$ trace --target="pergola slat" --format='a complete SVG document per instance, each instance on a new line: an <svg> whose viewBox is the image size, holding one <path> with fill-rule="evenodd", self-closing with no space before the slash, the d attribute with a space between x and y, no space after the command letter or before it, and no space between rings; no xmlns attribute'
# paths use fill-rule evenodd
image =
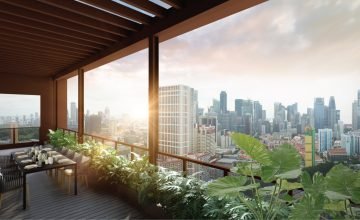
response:
<svg viewBox="0 0 360 220"><path fill-rule="evenodd" d="M40 30L31 28L31 27L20 26L16 24L13 24L2 21L0 21L0 27L6 31L11 31L16 32L20 34L24 34L36 38L40 37L41 38L45 38L51 40L55 40L59 42L59 43L63 43L71 45L78 46L85 48L94 49L98 49L100 50L104 49L104 46L88 42L85 42L78 39L62 35L54 34L55 33Z"/></svg>
<svg viewBox="0 0 360 220"><path fill-rule="evenodd" d="M149 1L137 0L121 0L124 2L135 7L140 9L157 16L158 17L162 18L167 14L167 10L158 5L153 3Z"/></svg>
<svg viewBox="0 0 360 220"><path fill-rule="evenodd" d="M147 25L151 23L151 17L144 14L133 9L131 9L118 3L114 2L110 0L92 1L94 0L81 0L81 2L84 2L102 9L119 15L138 22L142 24L147 24Z"/></svg>
<svg viewBox="0 0 360 220"><path fill-rule="evenodd" d="M160 0L171 6L177 9L182 9L183 5L184 4L180 1L182 0Z"/></svg>
<svg viewBox="0 0 360 220"><path fill-rule="evenodd" d="M54 26L50 24L47 24L33 20L31 21L25 18L19 17L13 15L0 13L0 21L4 21L21 26L35 29L49 32L78 39L87 42L94 44L94 43L105 46L109 46L112 42L112 41L107 40L94 36L75 31L64 28Z"/></svg>
<svg viewBox="0 0 360 220"><path fill-rule="evenodd" d="M51 39L45 37L30 35L32 34L23 33L16 31L8 30L0 26L0 35L5 35L17 39L15 38L23 39L26 41L30 41L43 43L46 45L53 45L56 49L57 47L61 48L68 49L72 51L81 51L91 53L98 51L91 48L74 44L63 42L56 39Z"/></svg>
<svg viewBox="0 0 360 220"><path fill-rule="evenodd" d="M68 61L55 59L51 57L47 57L47 58L45 61L43 56L34 55L27 53L26 56L22 56L21 54L7 51L6 53L0 53L1 56L5 58L2 59L10 59L8 60L14 59L18 60L21 59L22 61L31 60L37 60L37 62L42 63L49 63L59 65L63 65L61 66L67 65Z"/></svg>
<svg viewBox="0 0 360 220"><path fill-rule="evenodd" d="M129 35L129 31L122 28L117 27L107 23L103 22L87 17L56 7L45 4L35 1L11 0L6 3L14 6L19 7L26 9L56 18L82 25L99 30L110 33L120 36L125 37Z"/></svg>
<svg viewBox="0 0 360 220"><path fill-rule="evenodd" d="M32 40L21 38L22 37L11 36L11 38L10 39L6 33L0 33L0 40L5 41L11 42L16 44L27 45L51 50L60 52L66 54L82 57L88 56L92 54L91 52L86 52L73 50L70 48L63 47L59 45L55 47L52 45L45 43L37 42L36 40Z"/></svg>
<svg viewBox="0 0 360 220"><path fill-rule="evenodd" d="M6 4L3 3L5 2L1 2L0 5L0 11L6 14L9 14L20 17L35 21L41 22L47 24L67 29L86 34L98 37L103 39L108 40L115 42L115 41L119 40L119 36L109 33L104 32L99 30L82 25L56 18L51 16L45 15L35 12L21 8Z"/></svg>
<svg viewBox="0 0 360 220"><path fill-rule="evenodd" d="M25 49L25 53L27 49L28 50L36 51L40 53L46 52L49 53L58 55L60 59L61 56L75 58L84 58L84 56L79 55L75 55L67 53L63 51L53 50L48 48L40 47L36 45L28 45L21 42L17 42L11 41L7 39L1 39L1 45L6 45L14 47L16 49Z"/></svg>
<svg viewBox="0 0 360 220"><path fill-rule="evenodd" d="M133 31L137 31L141 29L141 25L131 21L114 15L92 7L82 3L72 0L39 0L40 2L58 7L75 13L95 19L101 21L120 27Z"/></svg>

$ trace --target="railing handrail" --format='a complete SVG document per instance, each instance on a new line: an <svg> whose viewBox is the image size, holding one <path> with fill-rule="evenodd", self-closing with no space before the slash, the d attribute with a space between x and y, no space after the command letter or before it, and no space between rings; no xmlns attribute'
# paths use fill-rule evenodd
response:
<svg viewBox="0 0 360 220"><path fill-rule="evenodd" d="M224 172L224 176L228 175L229 172L231 172L230 168L202 161L187 157L171 154L163 152L157 152L157 154L174 158L178 159L183 161L183 171L186 171L186 165L188 162L217 169L221 170ZM84 133L84 136L89 136L97 139L101 139L101 140L114 142L116 144L124 145L132 148L131 150L132 152L134 147L135 148L140 149L145 151L149 151L149 149L147 148L118 141L110 139L110 138L89 134ZM76 135L78 132L74 130L63 128L57 128L65 131L74 132Z"/></svg>
<svg viewBox="0 0 360 220"><path fill-rule="evenodd" d="M7 128L1 128L0 126L0 129L15 129L28 128L39 128L40 130L40 126L31 126L29 127L13 127L9 128L5 127Z"/></svg>

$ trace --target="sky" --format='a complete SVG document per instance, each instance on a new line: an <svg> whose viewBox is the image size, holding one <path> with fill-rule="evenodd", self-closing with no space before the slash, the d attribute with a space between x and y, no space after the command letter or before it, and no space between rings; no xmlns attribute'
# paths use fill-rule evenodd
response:
<svg viewBox="0 0 360 220"><path fill-rule="evenodd" d="M223 89L228 95L228 110L234 110L234 98L250 99L260 101L267 113L267 118L273 118L273 102L280 102L285 106L298 102L299 112L304 113L308 107L313 107L314 97L323 97L328 105L330 95L335 97L336 105L341 111L341 119L346 123L351 123L351 106L356 97L360 84L360 0L272 0L167 41L160 44L160 86L182 84L195 88L198 92L199 106L207 109L212 103L213 98L219 99L219 94ZM148 66L147 49L136 53L93 70L85 74L85 108L92 112L103 111L107 105L113 114L118 116L125 113L138 117L146 117L148 96L147 77ZM69 80L69 100L75 100L76 88L76 80Z"/></svg>
<svg viewBox="0 0 360 220"><path fill-rule="evenodd" d="M3 116L20 116L22 117L23 115L30 116L30 114L35 114L35 112L39 113L40 115L40 96L38 95L26 95L4 94L0 94L0 117Z"/></svg>

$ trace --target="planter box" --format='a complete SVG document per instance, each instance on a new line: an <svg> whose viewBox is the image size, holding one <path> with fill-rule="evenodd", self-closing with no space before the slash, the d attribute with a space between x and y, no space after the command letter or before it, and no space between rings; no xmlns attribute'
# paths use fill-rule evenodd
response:
<svg viewBox="0 0 360 220"><path fill-rule="evenodd" d="M130 188L128 185L122 184L111 184L105 180L99 180L100 175L94 170L90 168L89 172L88 179L89 186L99 191L115 195L128 203L141 212L145 214L145 217L156 219L168 219L170 218L161 207L156 206L156 204L140 204L138 200L138 194L135 190Z"/></svg>

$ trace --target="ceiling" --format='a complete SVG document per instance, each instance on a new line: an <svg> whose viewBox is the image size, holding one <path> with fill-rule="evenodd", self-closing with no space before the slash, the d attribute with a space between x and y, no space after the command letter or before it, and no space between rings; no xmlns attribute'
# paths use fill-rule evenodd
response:
<svg viewBox="0 0 360 220"><path fill-rule="evenodd" d="M0 74L15 74L35 76L44 76L57 78L138 42L187 20L193 17L229 1L225 0L128 0L24 0L0 0ZM259 0L253 2L256 4L263 1Z"/></svg>

